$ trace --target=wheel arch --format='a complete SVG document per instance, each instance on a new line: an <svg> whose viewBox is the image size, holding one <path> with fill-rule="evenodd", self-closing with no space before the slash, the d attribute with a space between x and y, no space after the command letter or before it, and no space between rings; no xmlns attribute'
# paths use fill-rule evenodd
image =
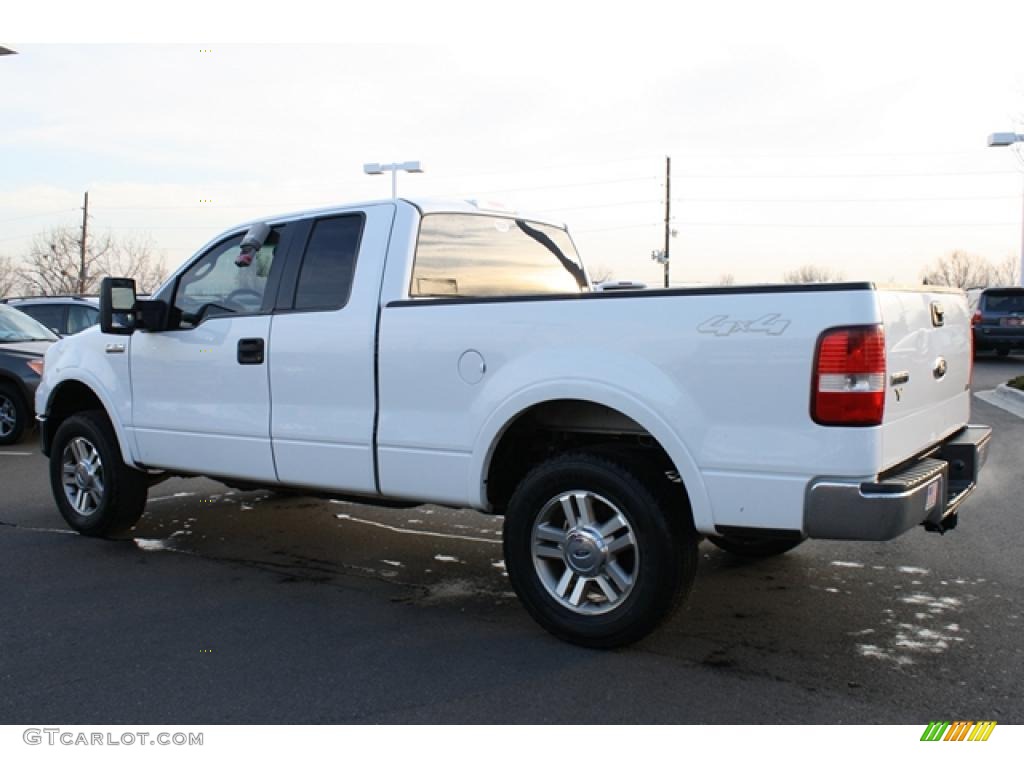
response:
<svg viewBox="0 0 1024 768"><path fill-rule="evenodd" d="M20 378L5 371L0 371L0 383L11 385L30 408L34 414L32 393Z"/></svg>
<svg viewBox="0 0 1024 768"><path fill-rule="evenodd" d="M123 460L130 467L136 466L129 447L128 436L112 405L104 396L101 389L92 385L81 378L67 377L55 386L48 396L45 411L45 420L42 425L42 449L44 454L49 456L53 438L62 423L72 415L89 410L100 410L104 412L114 431Z"/></svg>
<svg viewBox="0 0 1024 768"><path fill-rule="evenodd" d="M714 530L710 504L698 467L684 441L657 413L628 393L588 382L575 380L549 383L524 390L509 398L494 410L481 429L472 458L470 478L477 484L468 490L478 509L501 513L501 503L509 488L495 488L497 465L523 430L530 432L532 419L546 408L576 410L568 417L567 431L578 435L587 434L595 436L589 442L600 445L600 435L635 438L652 449L662 452L678 475L688 499L695 526L700 531ZM581 426L585 429L575 431L572 425ZM578 444L566 448L579 448Z"/></svg>

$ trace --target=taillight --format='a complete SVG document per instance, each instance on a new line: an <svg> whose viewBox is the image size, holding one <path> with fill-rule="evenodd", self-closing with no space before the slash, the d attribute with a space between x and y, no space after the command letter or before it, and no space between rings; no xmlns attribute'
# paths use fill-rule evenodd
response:
<svg viewBox="0 0 1024 768"><path fill-rule="evenodd" d="M819 424L830 426L874 426L882 423L884 411L886 362L884 330L880 325L830 329L820 337L815 358L811 412L812 418Z"/></svg>
<svg viewBox="0 0 1024 768"><path fill-rule="evenodd" d="M974 326L980 324L982 316L981 311L977 310L973 315L971 321L971 328L969 332L970 340L970 358L968 384L968 388L973 388L973 375L976 353L976 343Z"/></svg>

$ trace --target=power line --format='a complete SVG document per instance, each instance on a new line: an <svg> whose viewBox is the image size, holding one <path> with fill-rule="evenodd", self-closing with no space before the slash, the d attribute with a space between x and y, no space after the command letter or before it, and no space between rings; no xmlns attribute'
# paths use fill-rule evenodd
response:
<svg viewBox="0 0 1024 768"><path fill-rule="evenodd" d="M633 182L658 180L660 176L639 176L636 177L580 182L561 184L486 190L480 192L477 194L498 194L512 192L585 187L607 185Z"/></svg>
<svg viewBox="0 0 1024 768"><path fill-rule="evenodd" d="M988 170L984 171L945 171L923 172L886 172L822 174L689 174L685 173L677 174L677 178L694 179L715 179L719 180L740 179L838 179L861 178L921 178L1008 175L1019 175L1019 171L1009 171Z"/></svg>
<svg viewBox="0 0 1024 768"><path fill-rule="evenodd" d="M1020 195L993 195L989 196L973 196L925 197L886 197L870 198L866 197L852 198L694 198L672 198L676 202L687 203L791 203L795 204L806 203L879 203L902 202L934 202L1008 200L1018 200Z"/></svg>
<svg viewBox="0 0 1024 768"><path fill-rule="evenodd" d="M76 207L74 208L66 208L55 211L40 213L30 214L23 216L0 220L0 224L14 222L34 218L61 214L80 210Z"/></svg>
<svg viewBox="0 0 1024 768"><path fill-rule="evenodd" d="M723 227L741 229L771 229L775 228L790 229L831 229L836 228L863 229L910 228L978 228L1015 227L1020 226L1020 221L1014 222L967 223L852 223L848 224L838 223L756 223L734 222L677 222L680 227L686 228L703 227L710 228ZM662 226L663 222L651 222L643 224L636 224L596 228L573 228L575 234L644 228L651 229Z"/></svg>
<svg viewBox="0 0 1024 768"><path fill-rule="evenodd" d="M671 202L684 204L695 203L785 203L790 204L813 203L876 203L905 202L910 203L1006 200L1018 200L1020 195L993 195L989 196L910 197L848 198L782 198L760 197L755 198L699 197L673 197ZM537 213L553 213L660 204L661 200L650 199L585 205L538 209Z"/></svg>

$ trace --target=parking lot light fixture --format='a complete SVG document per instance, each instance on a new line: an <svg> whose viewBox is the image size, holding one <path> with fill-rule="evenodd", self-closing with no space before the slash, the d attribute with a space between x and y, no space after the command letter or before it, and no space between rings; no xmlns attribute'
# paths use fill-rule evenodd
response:
<svg viewBox="0 0 1024 768"><path fill-rule="evenodd" d="M997 132L989 135L987 143L989 147L1004 147L1019 144L1024 145L1024 134L1020 134L1012 132ZM1024 190L1022 190L1022 221L1020 263L1020 270L1018 279L1018 283L1024 287Z"/></svg>
<svg viewBox="0 0 1024 768"><path fill-rule="evenodd" d="M420 161L405 161L407 162L386 164L372 163L364 164L364 173L371 175L381 175L389 171L392 176L392 199L397 199L397 175L398 171L404 171L410 173L423 173Z"/></svg>

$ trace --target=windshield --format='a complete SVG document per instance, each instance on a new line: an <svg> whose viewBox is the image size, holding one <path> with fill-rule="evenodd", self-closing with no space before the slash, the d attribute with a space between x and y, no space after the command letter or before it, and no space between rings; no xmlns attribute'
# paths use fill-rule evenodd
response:
<svg viewBox="0 0 1024 768"><path fill-rule="evenodd" d="M20 311L7 306L0 305L0 343L7 343L33 341L55 341L59 338L35 320Z"/></svg>

